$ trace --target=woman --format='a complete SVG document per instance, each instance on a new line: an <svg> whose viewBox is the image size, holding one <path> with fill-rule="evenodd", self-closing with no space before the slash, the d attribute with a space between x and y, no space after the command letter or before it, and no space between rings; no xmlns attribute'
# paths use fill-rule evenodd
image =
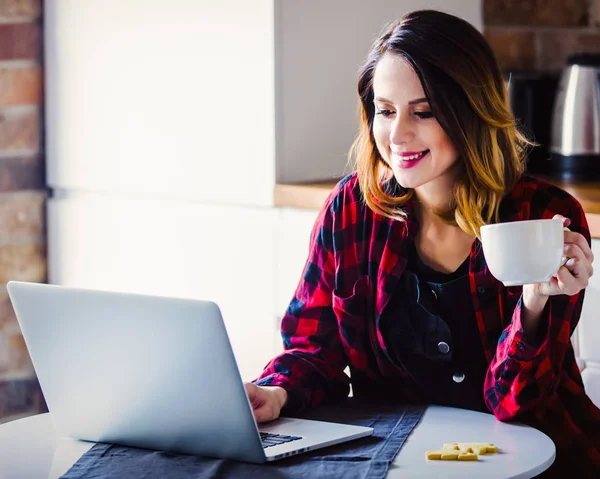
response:
<svg viewBox="0 0 600 479"><path fill-rule="evenodd" d="M576 200L560 189L523 174L527 141L517 130L508 106L502 76L489 45L475 28L457 17L433 11L416 11L387 28L374 45L360 73L358 87L362 110L361 129L353 149L357 169L338 184L321 210L313 230L311 249L302 277L282 323L285 352L271 361L256 382L246 386L258 422L348 396L350 380L343 371L349 365L354 395L441 404L490 412L503 421L514 419L528 423L550 435L557 447L557 459L551 470L557 474L564 470L578 477L596 477L600 469L600 412L586 395L569 338L579 319L585 288L593 271L590 237L584 213ZM483 224L559 216L565 223L565 255L570 259L548 283L505 288L488 271L478 237Z"/></svg>

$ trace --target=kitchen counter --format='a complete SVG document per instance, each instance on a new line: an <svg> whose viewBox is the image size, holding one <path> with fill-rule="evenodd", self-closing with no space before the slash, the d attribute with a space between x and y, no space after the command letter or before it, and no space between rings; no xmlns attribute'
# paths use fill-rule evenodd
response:
<svg viewBox="0 0 600 479"><path fill-rule="evenodd" d="M337 182L335 179L325 181L300 184L277 184L274 193L274 203L276 207L287 207L305 209L320 209L329 194ZM539 177L556 185L573 195L581 204L585 211L593 238L600 238L600 181L589 182L560 180L539 175Z"/></svg>

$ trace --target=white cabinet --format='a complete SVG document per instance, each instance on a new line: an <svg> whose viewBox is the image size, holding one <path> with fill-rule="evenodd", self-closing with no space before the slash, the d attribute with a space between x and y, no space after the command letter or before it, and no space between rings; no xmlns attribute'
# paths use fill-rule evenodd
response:
<svg viewBox="0 0 600 479"><path fill-rule="evenodd" d="M48 200L49 237L49 272L51 283L126 292L212 300L220 306L243 378L249 380L255 378L270 359L282 350L280 323L300 279L309 252L311 231L318 214L317 210L245 208L119 196L107 196L89 193Z"/></svg>
<svg viewBox="0 0 600 479"><path fill-rule="evenodd" d="M576 355L580 360L580 367L583 366L582 375L585 385L587 393L595 404L600 406L600 346L600 320L599 316L600 306L600 273L597 269L594 275L593 275L587 288L582 312L580 320L572 339L576 351ZM600 240L595 238L592 242L592 250L596 259L600 257ZM595 260L595 267L598 268L598 260Z"/></svg>
<svg viewBox="0 0 600 479"><path fill-rule="evenodd" d="M581 318L578 328L578 333L577 337L579 353L581 357L587 360L592 360L600 366L600 349L598 346L600 343L600 320L598 320L598 313L600 310L600 271L596 270L590 281L586 291ZM596 259L600 258L600 239L592 239L592 250ZM598 269L598 260L596 260L594 266Z"/></svg>
<svg viewBox="0 0 600 479"><path fill-rule="evenodd" d="M48 239L50 279L52 283L111 290L213 300L220 306L243 377L252 380L275 354L275 338L279 334L274 324L274 228L276 211L269 209L235 208L188 203L108 197L89 194L66 199L54 199L49 201L48 218L51 226Z"/></svg>

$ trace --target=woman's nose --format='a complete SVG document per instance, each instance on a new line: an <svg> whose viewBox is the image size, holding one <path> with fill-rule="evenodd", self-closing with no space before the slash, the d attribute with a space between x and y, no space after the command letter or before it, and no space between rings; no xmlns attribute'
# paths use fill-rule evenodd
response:
<svg viewBox="0 0 600 479"><path fill-rule="evenodd" d="M410 121L406 114L398 114L395 120L392 124L392 127L390 133L390 142L393 144L399 144L406 143L410 141L414 135L414 132Z"/></svg>

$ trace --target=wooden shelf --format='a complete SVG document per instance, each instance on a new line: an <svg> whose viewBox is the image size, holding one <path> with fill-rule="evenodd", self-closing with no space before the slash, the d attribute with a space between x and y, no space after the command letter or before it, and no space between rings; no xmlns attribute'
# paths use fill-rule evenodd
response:
<svg viewBox="0 0 600 479"><path fill-rule="evenodd" d="M304 209L320 209L336 184L337 180L328 180L328 181L300 184L276 184L274 194L274 203L276 207L288 207Z"/></svg>
<svg viewBox="0 0 600 479"><path fill-rule="evenodd" d="M562 180L541 175L535 175L538 177L555 185L568 192L579 201L587 214L593 214L600 215L600 181L591 181L587 182L583 181L574 181Z"/></svg>
<svg viewBox="0 0 600 479"><path fill-rule="evenodd" d="M287 207L305 209L320 209L329 194L337 182L336 180L326 180L326 181L301 184L276 184L274 194L274 204L278 207ZM553 184L568 192L580 202L586 214L590 228L592 238L600 238L600 181L572 181L562 180L541 175L535 175L540 178Z"/></svg>

